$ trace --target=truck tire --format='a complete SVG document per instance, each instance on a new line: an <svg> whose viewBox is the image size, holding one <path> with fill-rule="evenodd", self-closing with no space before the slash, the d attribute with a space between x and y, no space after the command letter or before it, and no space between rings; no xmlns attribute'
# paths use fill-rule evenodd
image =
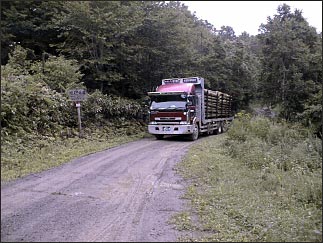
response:
<svg viewBox="0 0 323 243"><path fill-rule="evenodd" d="M216 135L217 135L222 133L223 131L222 123L219 122L217 125L217 128L213 131L215 136Z"/></svg>
<svg viewBox="0 0 323 243"><path fill-rule="evenodd" d="M160 134L156 134L155 136L157 140L162 140L164 137L164 135Z"/></svg>
<svg viewBox="0 0 323 243"><path fill-rule="evenodd" d="M223 127L222 123L220 123L218 129L218 134L224 133L223 132Z"/></svg>
<svg viewBox="0 0 323 243"><path fill-rule="evenodd" d="M192 141L194 141L198 139L199 133L199 128L197 123L195 123L193 133L189 135L189 139Z"/></svg>

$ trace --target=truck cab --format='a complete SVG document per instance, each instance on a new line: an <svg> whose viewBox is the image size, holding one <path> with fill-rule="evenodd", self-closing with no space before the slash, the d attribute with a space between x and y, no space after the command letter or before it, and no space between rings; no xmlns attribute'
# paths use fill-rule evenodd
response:
<svg viewBox="0 0 323 243"><path fill-rule="evenodd" d="M197 85L200 85L199 78L163 79L162 85L157 88L155 92L148 92L151 102L150 101L148 132L155 135L157 139L162 139L166 135L184 135L195 136L191 139L197 139L198 133L198 129L196 125L200 111L198 104L197 92L198 88Z"/></svg>

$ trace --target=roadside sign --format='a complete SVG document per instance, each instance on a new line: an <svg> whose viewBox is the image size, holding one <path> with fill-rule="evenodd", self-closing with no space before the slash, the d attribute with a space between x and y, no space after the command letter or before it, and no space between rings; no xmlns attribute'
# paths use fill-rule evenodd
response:
<svg viewBox="0 0 323 243"><path fill-rule="evenodd" d="M73 89L68 91L69 98L73 101L82 101L86 99L87 97L87 93L85 89Z"/></svg>
<svg viewBox="0 0 323 243"><path fill-rule="evenodd" d="M73 90L68 90L68 93L70 100L75 102L75 105L77 109L78 118L79 132L79 136L81 139L82 135L81 117L81 103L79 103L87 98L87 93L85 89L71 89Z"/></svg>

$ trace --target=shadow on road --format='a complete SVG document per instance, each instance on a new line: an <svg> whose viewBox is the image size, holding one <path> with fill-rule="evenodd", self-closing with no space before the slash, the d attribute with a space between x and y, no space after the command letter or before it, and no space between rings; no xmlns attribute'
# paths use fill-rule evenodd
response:
<svg viewBox="0 0 323 243"><path fill-rule="evenodd" d="M184 135L165 135L163 139L159 140L161 141L165 140L165 141L182 142L194 142L192 141L191 141L189 137ZM206 137L207 137L211 135L200 134L198 140L195 141L197 141ZM151 139L156 140L156 138L154 137Z"/></svg>

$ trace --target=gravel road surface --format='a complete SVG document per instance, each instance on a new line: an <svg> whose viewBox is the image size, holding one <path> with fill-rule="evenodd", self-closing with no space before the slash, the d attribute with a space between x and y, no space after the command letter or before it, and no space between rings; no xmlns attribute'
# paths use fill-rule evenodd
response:
<svg viewBox="0 0 323 243"><path fill-rule="evenodd" d="M61 241L112 241L137 242L176 241L181 234L167 223L171 215L185 208L185 201L180 198L184 191L184 182L173 170L175 164L179 162L193 142L174 137L163 140L155 140L155 138L147 138L76 159L66 164L44 172L25 177L1 186L1 242L8 241L18 242L23 241L33 242L38 241L56 242Z"/></svg>

